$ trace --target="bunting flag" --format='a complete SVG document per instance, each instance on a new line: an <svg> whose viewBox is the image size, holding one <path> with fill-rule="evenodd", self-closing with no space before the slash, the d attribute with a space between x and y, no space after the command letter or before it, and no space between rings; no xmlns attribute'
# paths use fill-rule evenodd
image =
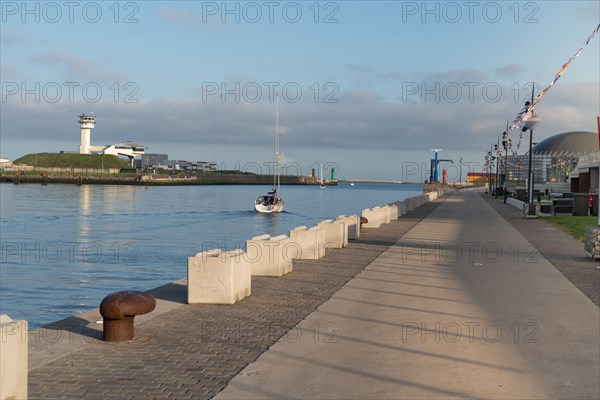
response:
<svg viewBox="0 0 600 400"><path fill-rule="evenodd" d="M582 52L585 46L587 46L592 39L600 29L600 23L591 33L584 42L583 44L578 50L560 69L555 75L551 83L536 96L532 103L527 102L525 107L518 113L511 126L511 129L521 128L524 122L533 115L533 110L542 97L546 95L549 90L561 77L574 59L578 57Z"/></svg>
<svg viewBox="0 0 600 400"><path fill-rule="evenodd" d="M516 148L513 150L512 151L513 156L516 156L521 145L522 140L523 136L523 132L521 130L519 137L519 142L517 144Z"/></svg>

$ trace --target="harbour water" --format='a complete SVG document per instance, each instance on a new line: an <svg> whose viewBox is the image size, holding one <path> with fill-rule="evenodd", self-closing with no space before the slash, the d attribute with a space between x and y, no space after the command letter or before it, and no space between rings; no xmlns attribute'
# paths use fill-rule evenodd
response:
<svg viewBox="0 0 600 400"><path fill-rule="evenodd" d="M285 203L285 212L280 214L259 214L254 211L253 203L256 196L265 194L271 187L239 185L155 187L88 185L24 185L0 184L0 313L8 314L14 319L28 319L31 328L67 317L97 306L104 296L117 290L147 290L186 276L187 257L205 249L217 247L228 249L243 247L247 238L266 233L272 235L287 234L290 229L302 225L311 226L324 219L333 218L340 214L359 214L361 209L383 204L422 194L422 185L357 183L354 187L341 182L340 185L322 190L315 186L284 186L281 193Z"/></svg>

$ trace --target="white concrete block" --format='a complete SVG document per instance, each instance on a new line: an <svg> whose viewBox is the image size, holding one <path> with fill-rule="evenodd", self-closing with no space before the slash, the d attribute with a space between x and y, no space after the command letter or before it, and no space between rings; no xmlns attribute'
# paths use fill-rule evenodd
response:
<svg viewBox="0 0 600 400"><path fill-rule="evenodd" d="M406 205L407 211L407 212L414 211L415 207L416 209L415 201L413 197L412 197L404 200L404 204Z"/></svg>
<svg viewBox="0 0 600 400"><path fill-rule="evenodd" d="M394 203L397 206L398 210L398 216L400 217L403 215L407 214L407 212L408 212L406 203L403 200L402 202L398 201Z"/></svg>
<svg viewBox="0 0 600 400"><path fill-rule="evenodd" d="M387 223L387 209L385 209L379 206L377 206L372 208L373 212L377 213L376 214L376 218L378 218L380 224L384 224Z"/></svg>
<svg viewBox="0 0 600 400"><path fill-rule="evenodd" d="M387 205L390 207L390 220L397 220L399 217L399 208L397 204L396 203L392 203Z"/></svg>
<svg viewBox="0 0 600 400"><path fill-rule="evenodd" d="M392 213L391 206L387 205L386 205L382 207L381 206L382 218L382 223L390 223L392 219Z"/></svg>
<svg viewBox="0 0 600 400"><path fill-rule="evenodd" d="M293 247L297 249L296 254L293 258L298 259L308 259L317 260L325 256L324 248L325 242L324 233L321 227L317 226L309 228L308 230L306 226L301 226L290 230L290 247Z"/></svg>
<svg viewBox="0 0 600 400"><path fill-rule="evenodd" d="M19 399L27 399L28 393L28 323L24 320L12 320L7 314L0 314L0 400Z"/></svg>
<svg viewBox="0 0 600 400"><path fill-rule="evenodd" d="M224 252L218 249L198 253L192 257L188 257L188 303L221 304L233 304L251 294L251 267L244 252L240 249Z"/></svg>
<svg viewBox="0 0 600 400"><path fill-rule="evenodd" d="M294 252L293 245L290 244L290 240L287 236L283 235L272 237L268 235L261 235L246 241L246 258L251 267L251 275L264 276L281 276L288 273L292 270L292 259Z"/></svg>
<svg viewBox="0 0 600 400"><path fill-rule="evenodd" d="M340 215L335 219L346 223L347 238L350 240L355 240L360 238L360 217L355 215L350 216Z"/></svg>
<svg viewBox="0 0 600 400"><path fill-rule="evenodd" d="M438 192L436 191L431 191L433 192L428 192L427 195L429 199L429 201L433 201L438 198Z"/></svg>
<svg viewBox="0 0 600 400"><path fill-rule="evenodd" d="M317 225L322 228L324 233L325 241L325 247L331 249L338 249L348 246L348 238L346 225L344 221L334 220L336 221L328 220L324 220Z"/></svg>
<svg viewBox="0 0 600 400"><path fill-rule="evenodd" d="M381 219L379 210L373 209L363 209L361 215L366 218L368 222L363 224L361 228L379 228L381 225Z"/></svg>

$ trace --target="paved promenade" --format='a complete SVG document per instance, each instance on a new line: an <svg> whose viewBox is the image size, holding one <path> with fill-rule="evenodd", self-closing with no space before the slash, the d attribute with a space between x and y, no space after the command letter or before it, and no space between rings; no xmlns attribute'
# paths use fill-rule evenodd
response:
<svg viewBox="0 0 600 400"><path fill-rule="evenodd" d="M93 312L59 323L45 332L61 338L51 345L47 339L31 345L30 398L192 398L245 399L249 398L390 399L410 398L600 399L599 308L532 247L529 242L476 192L452 195L423 206L408 215L377 230L370 230L359 240L319 261L294 261L294 272L280 278L252 277L252 296L232 306L186 305L183 282L168 285L154 292L159 300L157 311L140 319L134 342L111 344L98 341L97 313ZM69 324L77 327L76 333L65 334Z"/></svg>
<svg viewBox="0 0 600 400"><path fill-rule="evenodd" d="M586 257L583 244L580 240L576 239L550 224L538 219L524 219L521 210L505 205L501 199L494 199L487 195L482 195L485 200L532 244L547 259L576 286L598 306L600 306L600 270L595 267L599 264Z"/></svg>
<svg viewBox="0 0 600 400"><path fill-rule="evenodd" d="M277 398L379 399L458 398L539 399L596 399L600 398L599 309L544 258L504 219L476 193L466 193L445 198L443 203L299 325L296 330L306 333L297 342L281 341L241 372L216 399Z"/></svg>

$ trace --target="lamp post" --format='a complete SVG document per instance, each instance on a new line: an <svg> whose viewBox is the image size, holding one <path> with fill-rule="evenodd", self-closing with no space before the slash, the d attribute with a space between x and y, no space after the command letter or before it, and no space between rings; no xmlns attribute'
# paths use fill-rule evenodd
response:
<svg viewBox="0 0 600 400"><path fill-rule="evenodd" d="M505 151L504 169L503 182L502 181L503 189L503 194L504 204L507 200L507 185L508 173L507 169L508 165L508 151L512 146L512 142L508 135L507 131L504 131L502 135L502 145Z"/></svg>
<svg viewBox="0 0 600 400"><path fill-rule="evenodd" d="M499 152L499 144L495 144L497 145L494 145L494 153L498 159L495 166L495 171L494 192L494 198L497 198L498 181L498 177L500 162L500 158L501 154Z"/></svg>
<svg viewBox="0 0 600 400"><path fill-rule="evenodd" d="M488 184L486 190L485 194L491 193L491 171L492 159L492 155L491 146L490 148L490 152L489 150L486 156L486 172Z"/></svg>
<svg viewBox="0 0 600 400"><path fill-rule="evenodd" d="M530 132L529 150L528 161L527 196L529 207L528 215L535 215L535 206L531 203L533 203L533 190L532 157L533 135L533 127L542 120L541 118L533 113L533 109L530 111L533 115L525 121L523 125L522 132L529 130ZM532 100L525 103L525 106L528 107L533 104L534 98L534 86L532 86Z"/></svg>
<svg viewBox="0 0 600 400"><path fill-rule="evenodd" d="M488 152L489 158L488 172L489 186L489 194L492 195L493 193L493 182L492 178L493 162L493 155L492 148L490 145L490 151Z"/></svg>

